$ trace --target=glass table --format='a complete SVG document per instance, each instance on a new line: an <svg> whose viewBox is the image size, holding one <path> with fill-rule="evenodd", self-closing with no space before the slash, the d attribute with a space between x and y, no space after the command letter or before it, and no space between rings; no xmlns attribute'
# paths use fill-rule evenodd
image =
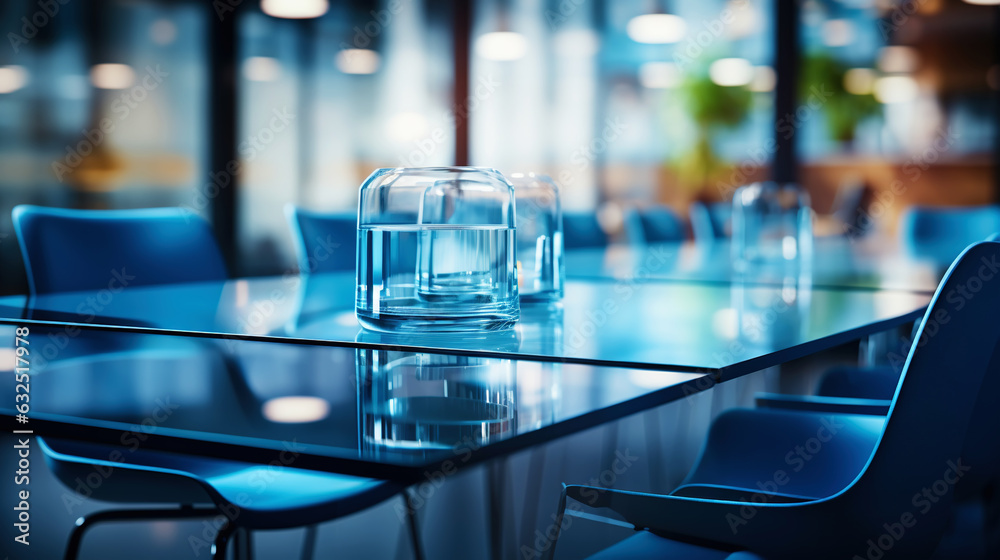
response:
<svg viewBox="0 0 1000 560"><path fill-rule="evenodd" d="M268 464L276 460L295 467L410 482L429 472L449 472L626 417L714 386L709 374L638 370L493 357L474 357L390 349L356 348L289 341L265 341L209 336L193 337L85 327L68 336L62 326L32 324L28 336L31 399L27 422L15 424L14 398L0 404L0 412L19 430L33 430L33 434L105 443L122 453L144 448ZM0 380L5 395L15 395L15 377L11 371ZM13 342L16 327L3 324L0 337ZM14 369L14 351L9 349L3 368ZM44 351L46 341L59 341L58 351Z"/></svg>
<svg viewBox="0 0 1000 560"><path fill-rule="evenodd" d="M466 334L398 335L362 330L354 315L354 275L341 273L303 277L292 275L195 284L128 287L86 292L0 298L0 324L42 323L61 325L65 335L72 337L78 326L110 326L144 332L227 335L262 341L306 341L354 348L391 349L537 360L614 367L708 373L723 381L897 327L920 317L930 298L928 293L887 289L819 287L802 278L787 278L776 284L641 281L603 278L568 281L562 307L524 307L517 328L499 333Z"/></svg>

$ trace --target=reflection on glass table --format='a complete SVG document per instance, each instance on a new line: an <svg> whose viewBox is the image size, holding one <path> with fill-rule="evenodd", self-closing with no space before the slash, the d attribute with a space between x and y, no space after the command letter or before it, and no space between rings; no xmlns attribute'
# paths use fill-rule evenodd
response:
<svg viewBox="0 0 1000 560"><path fill-rule="evenodd" d="M362 453L377 456L384 449L420 452L428 450L458 449L464 446L479 446L507 438L515 432L515 410L516 366L513 360L493 358L422 354L407 352L358 349L357 354L358 395Z"/></svg>
<svg viewBox="0 0 1000 560"><path fill-rule="evenodd" d="M32 373L32 424L35 434L263 463L269 463L282 453L295 453L295 466L370 477L404 480L449 459L464 466L586 429L672 401L713 385L711 375L665 371L650 372L576 364L559 364L504 358L201 336L195 337L80 328L46 364ZM49 341L65 333L65 326L31 326L32 348L44 353ZM87 354L111 337L119 348L151 348L157 351ZM14 375L2 375L0 389L13 394ZM0 324L0 337L13 338L14 326ZM14 417L12 403L0 404L0 416Z"/></svg>

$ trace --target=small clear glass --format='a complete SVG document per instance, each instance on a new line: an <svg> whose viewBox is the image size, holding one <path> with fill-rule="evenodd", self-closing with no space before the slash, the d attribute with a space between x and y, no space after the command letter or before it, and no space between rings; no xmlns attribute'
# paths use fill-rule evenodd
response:
<svg viewBox="0 0 1000 560"><path fill-rule="evenodd" d="M517 321L519 314L517 271L515 263L515 219L513 186L497 171L489 168L456 167L452 168L389 168L376 170L361 186L359 204L356 316L364 328L388 332L507 330Z"/></svg>
<svg viewBox="0 0 1000 560"><path fill-rule="evenodd" d="M732 225L733 234L732 255L737 267L745 268L756 265L798 264L811 258L813 234L810 201L807 192L792 184L779 185L773 182L758 182L740 188L734 193Z"/></svg>
<svg viewBox="0 0 1000 560"><path fill-rule="evenodd" d="M561 205L558 187L548 176L531 173L516 173L509 176L514 188L517 207L516 236L516 255L518 270L520 301L525 302L544 302L549 303L561 301L564 293L563 233Z"/></svg>

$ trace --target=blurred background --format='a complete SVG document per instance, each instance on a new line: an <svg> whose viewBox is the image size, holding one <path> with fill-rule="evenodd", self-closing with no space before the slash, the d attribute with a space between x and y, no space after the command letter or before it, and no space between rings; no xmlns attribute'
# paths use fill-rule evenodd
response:
<svg viewBox="0 0 1000 560"><path fill-rule="evenodd" d="M476 2L419 0L4 0L0 6L0 258L0 292L27 292L9 210L20 203L81 208L187 207L211 219L235 276L278 274L295 269L292 240L282 208L287 202L322 211L353 210L361 182L374 168L390 166L473 165L549 173L560 186L567 211L595 212L612 239L622 239L622 212L629 207L663 203L685 217L692 202L724 202L742 184L767 178L800 183L811 195L819 233L842 234L858 226L871 235L892 235L901 210L911 205L974 205L997 201L1000 12L986 0L485 0Z"/></svg>

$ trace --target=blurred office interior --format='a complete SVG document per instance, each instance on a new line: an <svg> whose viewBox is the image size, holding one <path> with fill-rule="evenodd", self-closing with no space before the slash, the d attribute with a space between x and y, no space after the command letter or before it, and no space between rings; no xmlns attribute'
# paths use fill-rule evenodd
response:
<svg viewBox="0 0 1000 560"><path fill-rule="evenodd" d="M812 198L818 236L848 231L893 236L900 212L909 205L976 205L996 201L997 103L1000 87L997 8L958 0L630 0L488 0L482 1L378 0L4 0L0 12L5 45L0 50L0 241L0 291L24 294L26 283L10 221L10 208L20 203L79 208L187 207L210 218L235 276L272 275L295 269L294 250L282 208L288 202L319 211L351 211L361 182L375 167L470 165L549 173L561 187L566 211L595 212L613 240L625 240L622 216L627 207L664 204L686 217L690 203L724 201L741 185L766 178L802 184Z"/></svg>

